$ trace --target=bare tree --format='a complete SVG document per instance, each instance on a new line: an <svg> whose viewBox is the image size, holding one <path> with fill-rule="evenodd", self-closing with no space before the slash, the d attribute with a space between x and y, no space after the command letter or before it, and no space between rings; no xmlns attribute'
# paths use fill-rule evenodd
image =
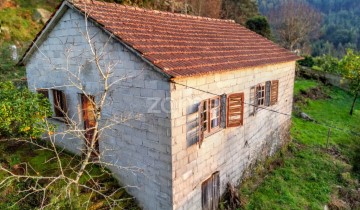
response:
<svg viewBox="0 0 360 210"><path fill-rule="evenodd" d="M66 109L62 104L60 97L54 98L55 102L55 110L62 116L60 120L66 123L66 129L62 130L54 130L54 119L46 118L44 120L47 126L46 135L47 145L34 139L14 138L3 139L0 141L10 141L25 142L32 145L37 149L49 151L54 155L49 161L55 161L57 164L57 171L55 175L48 176L37 172L30 163L22 163L23 172L18 173L0 164L0 172L7 174L0 182L0 188L5 188L14 182L25 182L31 180L31 184L19 192L25 195L17 202L20 202L32 195L37 194L41 196L41 203L38 207L41 209L56 205L59 199L70 200L82 190L84 190L101 197L107 201L106 205L111 208L119 205L123 201L115 196L118 191L122 190L121 188L113 190L111 193L104 193L104 188L103 183L99 182L95 177L91 177L91 166L95 164L104 167L117 167L123 170L128 170L141 173L141 169L134 167L122 167L116 164L112 164L103 160L103 153L108 152L112 148L107 148L99 153L98 145L104 134L108 130L119 124L125 123L130 120L140 118L138 114L122 113L112 117L104 116L103 111L105 107L111 106L110 93L120 83L137 76L129 74L114 77L114 72L118 63L116 62L108 62L104 59L108 54L108 45L113 40L113 36L108 36L107 40L99 43L99 35L105 36L103 33L99 34L94 33L89 30L88 13L84 15L85 27L78 25L78 31L88 45L81 52L77 50L80 43L64 41L65 51L63 54L66 62L61 66L54 64L51 58L50 58L38 48L43 57L42 62L52 65L54 70L59 72L66 77L67 82L63 85L50 87L53 88L72 88L80 92L83 101L87 101L86 106L81 108L82 113L88 117L88 122L84 122L73 115L69 115ZM64 154L68 155L63 149L57 146L58 140L65 139L76 139L84 143L81 153L81 157L74 155L71 157L78 160L76 165L64 163L61 158ZM85 60L96 68L93 70L98 77L98 89L97 93L89 93L83 78L84 71L86 71L86 66L82 65L72 66L71 63ZM59 192L51 192L56 199L50 199L46 196L52 189L53 186L58 186L62 186ZM90 177L91 182L82 183L81 179L85 176ZM84 206L84 208L90 208L91 206ZM135 186L124 186L127 187L137 187Z"/></svg>
<svg viewBox="0 0 360 210"><path fill-rule="evenodd" d="M269 12L269 20L274 32L275 36L278 40L284 47L293 51L298 50L302 50L306 46L310 39L316 37L320 29L322 16L316 9L312 8L309 4L304 1L289 0L287 1L283 1L280 6L273 9Z"/></svg>

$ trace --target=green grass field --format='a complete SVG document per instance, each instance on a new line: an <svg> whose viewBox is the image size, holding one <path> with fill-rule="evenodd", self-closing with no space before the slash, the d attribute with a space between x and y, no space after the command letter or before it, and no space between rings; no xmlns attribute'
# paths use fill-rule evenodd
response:
<svg viewBox="0 0 360 210"><path fill-rule="evenodd" d="M254 176L244 181L240 188L240 196L243 209L324 209L325 204L332 208L343 208L360 209L360 195L356 190L359 186L357 178L359 175L352 170L352 165L360 164L355 157L359 153L360 137L353 133L360 133L360 101L353 116L349 115L352 98L348 93L335 87L320 87L330 98L326 99L312 100L300 95L313 88L320 86L316 81L298 80L295 83L295 95L300 99L296 106L313 118L316 122L305 121L294 115L291 133L293 140L288 147L262 165L258 166ZM328 144L328 126L332 127Z"/></svg>

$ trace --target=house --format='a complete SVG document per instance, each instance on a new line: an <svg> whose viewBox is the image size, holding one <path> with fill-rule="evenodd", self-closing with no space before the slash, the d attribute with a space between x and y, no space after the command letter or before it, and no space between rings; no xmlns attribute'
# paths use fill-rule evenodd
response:
<svg viewBox="0 0 360 210"><path fill-rule="evenodd" d="M224 191L227 182L238 184L239 179L255 161L272 154L289 139L290 116L292 109L295 63L298 57L268 40L231 21L206 18L148 10L94 1L63 1L46 25L36 38L20 62L26 66L28 85L31 90L41 92L48 96L54 107L54 117L62 119L64 112L80 123L84 122L84 116L90 114L82 111L89 104L80 91L70 83L69 77L74 77L63 71L64 67L77 75L76 79L84 84L82 89L95 100L101 87L100 78L84 35L88 33L92 40L93 45L100 46L107 52L102 58L100 65L113 67L112 79L116 80L125 75L130 75L109 90L110 97L101 112L108 118L126 113L139 114L140 118L135 118L125 123L118 124L101 135L98 147L100 159L118 166L108 167L124 185L137 187L128 189L144 209L215 209L220 196ZM58 144L75 153L80 153L86 142L66 137L57 140ZM66 122L58 122L59 129L66 129ZM137 171L124 170L127 167L136 167Z"/></svg>

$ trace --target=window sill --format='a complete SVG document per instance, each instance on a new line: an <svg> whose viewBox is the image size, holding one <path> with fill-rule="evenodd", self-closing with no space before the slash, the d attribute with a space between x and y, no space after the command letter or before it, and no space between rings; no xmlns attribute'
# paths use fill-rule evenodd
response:
<svg viewBox="0 0 360 210"><path fill-rule="evenodd" d="M64 123L64 124L68 124L68 123L64 117L50 117L49 119L54 121Z"/></svg>
<svg viewBox="0 0 360 210"><path fill-rule="evenodd" d="M220 127L218 128L213 129L210 133L206 133L204 134L204 138L210 137L211 136L223 130L225 128Z"/></svg>

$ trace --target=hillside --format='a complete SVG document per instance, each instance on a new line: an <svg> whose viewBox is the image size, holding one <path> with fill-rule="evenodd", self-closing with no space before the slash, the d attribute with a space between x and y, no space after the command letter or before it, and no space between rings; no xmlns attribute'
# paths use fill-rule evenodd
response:
<svg viewBox="0 0 360 210"><path fill-rule="evenodd" d="M314 40L312 40L313 55L316 56L325 54L329 54L335 56L340 57L345 54L345 48L360 49L360 7L359 1L355 0L306 0L308 3L322 13L323 17L323 23L320 32L320 36ZM273 9L275 9L283 0L258 0L259 8L262 14L266 14Z"/></svg>

